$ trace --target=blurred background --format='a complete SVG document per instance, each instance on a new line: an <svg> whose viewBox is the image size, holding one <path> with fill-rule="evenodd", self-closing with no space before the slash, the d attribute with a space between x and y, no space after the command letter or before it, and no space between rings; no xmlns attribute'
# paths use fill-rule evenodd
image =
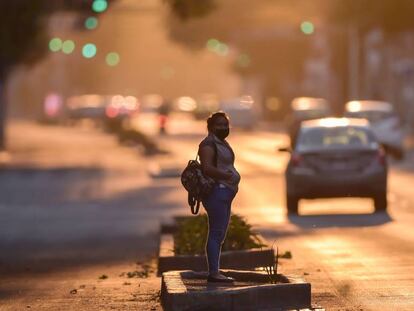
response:
<svg viewBox="0 0 414 311"><path fill-rule="evenodd" d="M139 104L144 104L146 95L158 95L171 101L183 96L190 97L195 102L185 106L185 110L215 110L213 101L233 100L246 94L254 100L253 108L260 119L282 120L290 109L290 101L297 96L323 97L329 101L335 113L340 114L346 101L354 99L372 99L392 102L404 125L410 129L414 119L413 101L412 20L409 15L412 5L410 1L315 1L256 1L254 5L248 1L177 1L125 0L103 1L20 1L3 1L2 42L2 106L7 105L9 116L38 118L55 115L64 118L70 97L88 94L134 96Z"/></svg>
<svg viewBox="0 0 414 311"><path fill-rule="evenodd" d="M159 283L119 290L121 273L136 268L133 264L157 253L159 225L177 215L189 215L187 196L178 178L189 160L195 158L199 142L207 135L205 119L213 112L223 110L230 116L231 130L229 141L236 153L236 166L243 178L233 209L262 233L270 246L276 239L280 248L293 251L296 264L284 265L285 271L306 275L312 283L313 297L331 310L378 309L379 302L385 310L412 310L414 298L409 289L413 286L413 194L410 188L414 178L414 0L13 0L0 0L0 276L0 302L15 310L31 305L46 310L61 310L67 301L87 310L127 309L153 310L154 300L136 301L137 291L157 292ZM343 192L340 198L301 200L298 216L298 197L289 197L289 169L297 173L304 189L313 183L306 174L321 178L336 177ZM311 137L306 148L316 148L310 156L296 147L296 138L303 122L311 119L342 116L368 119L369 123L325 122L347 128L339 134L327 131L327 139ZM380 185L382 193L355 199L347 189L360 188L365 184ZM90 286L90 305L67 292L81 284ZM331 145L340 144L339 154L327 158ZM361 181L366 169L375 173L370 182ZM111 281L94 284L104 272ZM330 181L321 190L330 189Z"/></svg>

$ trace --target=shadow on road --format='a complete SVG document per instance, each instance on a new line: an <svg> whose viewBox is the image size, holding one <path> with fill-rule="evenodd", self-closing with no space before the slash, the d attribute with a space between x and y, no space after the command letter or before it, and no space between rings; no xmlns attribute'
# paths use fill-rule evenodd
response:
<svg viewBox="0 0 414 311"><path fill-rule="evenodd" d="M296 216L289 215L288 218L291 223L301 228L309 229L314 228L348 227L364 227L377 226L385 224L393 220L387 212L383 212L379 213L355 214L332 214L312 215Z"/></svg>
<svg viewBox="0 0 414 311"><path fill-rule="evenodd" d="M14 169L0 172L0 275L35 273L39 272L46 273L63 270L68 268L120 262L133 262L141 258L154 255L157 249L159 224L163 218L176 213L180 205L170 199L170 195L176 186L165 184L149 184L118 192L110 196L99 196L105 173L98 169L64 168L54 169Z"/></svg>
<svg viewBox="0 0 414 311"><path fill-rule="evenodd" d="M87 196L90 191L94 188L98 188L102 179L105 174L101 168L95 167L55 167L51 168L23 167L4 167L0 168L0 205L6 206L11 208L15 205L20 206L41 205L45 204L58 203L69 199L75 188L79 196Z"/></svg>

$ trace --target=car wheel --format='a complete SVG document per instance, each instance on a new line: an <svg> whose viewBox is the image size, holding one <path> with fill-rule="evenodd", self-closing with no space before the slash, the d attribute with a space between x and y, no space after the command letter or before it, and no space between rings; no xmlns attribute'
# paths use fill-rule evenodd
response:
<svg viewBox="0 0 414 311"><path fill-rule="evenodd" d="M288 214L293 215L297 215L298 213L298 206L299 198L295 197L296 196L287 195L287 208Z"/></svg>
<svg viewBox="0 0 414 311"><path fill-rule="evenodd" d="M383 193L377 194L374 198L374 200L375 212L379 212L384 211L387 209L387 196L385 190Z"/></svg>

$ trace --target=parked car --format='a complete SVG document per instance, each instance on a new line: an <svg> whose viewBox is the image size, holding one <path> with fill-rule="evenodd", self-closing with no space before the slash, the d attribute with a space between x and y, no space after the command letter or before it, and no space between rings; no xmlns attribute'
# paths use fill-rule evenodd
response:
<svg viewBox="0 0 414 311"><path fill-rule="evenodd" d="M287 128L291 143L291 147L293 148L296 142L297 135L301 124L304 121L322 118L331 116L331 110L328 101L322 98L306 97L298 97L293 99L291 105L291 113L287 119Z"/></svg>
<svg viewBox="0 0 414 311"><path fill-rule="evenodd" d="M382 211L387 209L387 163L384 151L373 133L367 120L343 118L326 118L310 121L306 121L301 124L296 145L291 152L291 156L285 173L287 209L289 214L297 214L299 200L303 198L307 199L345 197L368 197L374 200L375 211ZM288 151L286 147L279 151Z"/></svg>
<svg viewBox="0 0 414 311"><path fill-rule="evenodd" d="M202 94L197 100L197 104L195 109L193 113L196 120L204 120L208 117L213 113L219 110L219 100L217 95L215 94Z"/></svg>
<svg viewBox="0 0 414 311"><path fill-rule="evenodd" d="M404 137L403 130L399 118L395 112L392 105L388 102L368 100L363 100L361 101L351 101L346 104L345 109L345 117L360 118L364 118L368 120L374 133L379 141L384 147L385 150L397 158L402 158L404 155L403 143Z"/></svg>
<svg viewBox="0 0 414 311"><path fill-rule="evenodd" d="M254 99L250 96L244 96L232 100L224 101L220 102L220 109L228 114L231 120L232 126L236 128L240 128L248 130L253 129L257 122L257 113L254 109Z"/></svg>
<svg viewBox="0 0 414 311"><path fill-rule="evenodd" d="M69 120L76 121L74 120L88 119L96 121L100 121L104 118L105 114L105 97L97 94L84 94L86 95L75 96L69 97L66 102L66 116Z"/></svg>
<svg viewBox="0 0 414 311"><path fill-rule="evenodd" d="M116 96L109 96L108 99L109 99L105 109L106 117L110 119L128 117L136 113L138 113L139 109L139 103L136 97L131 96L114 95Z"/></svg>
<svg viewBox="0 0 414 311"><path fill-rule="evenodd" d="M140 101L141 103L140 108L140 112L146 114L158 114L158 112L160 108L165 101L165 99L159 94L147 94L142 97Z"/></svg>
<svg viewBox="0 0 414 311"><path fill-rule="evenodd" d="M107 102L105 108L105 122L106 128L112 131L117 131L123 128L125 123L129 121L131 117L139 113L140 104L138 100L135 96L128 96L116 95L114 96L107 96Z"/></svg>

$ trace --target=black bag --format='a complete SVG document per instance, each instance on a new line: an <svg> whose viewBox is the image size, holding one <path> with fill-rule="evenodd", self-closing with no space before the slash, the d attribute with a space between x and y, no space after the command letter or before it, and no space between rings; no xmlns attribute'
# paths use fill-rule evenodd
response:
<svg viewBox="0 0 414 311"><path fill-rule="evenodd" d="M198 153L195 160L190 160L181 175L181 182L184 187L188 193L188 203L190 206L192 214L196 215L199 211L200 205L201 200L205 197L211 192L213 188L216 183L214 179L203 174L201 165L198 161ZM215 164L217 167L217 148L214 144L216 153L215 158Z"/></svg>

